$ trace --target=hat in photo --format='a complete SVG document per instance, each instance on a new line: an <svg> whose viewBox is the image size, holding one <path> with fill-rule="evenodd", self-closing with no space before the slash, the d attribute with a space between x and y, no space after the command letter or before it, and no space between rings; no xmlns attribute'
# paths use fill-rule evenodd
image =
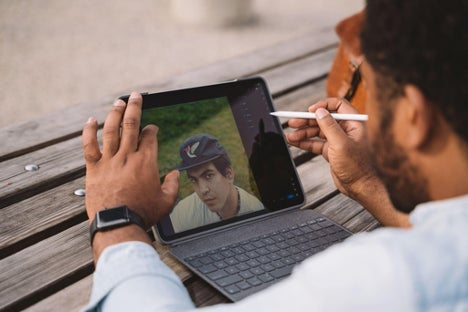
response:
<svg viewBox="0 0 468 312"><path fill-rule="evenodd" d="M197 166L203 164L207 163L215 159L220 157L224 157L229 160L229 158L223 146L219 143L218 139L210 135L206 134L197 134L184 141L180 147L179 152L182 162L178 169L180 171L189 169Z"/></svg>

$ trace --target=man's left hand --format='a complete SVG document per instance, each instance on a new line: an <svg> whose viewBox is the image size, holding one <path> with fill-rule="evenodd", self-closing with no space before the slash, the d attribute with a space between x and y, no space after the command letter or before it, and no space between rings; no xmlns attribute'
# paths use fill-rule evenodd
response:
<svg viewBox="0 0 468 312"><path fill-rule="evenodd" d="M98 123L93 117L89 119L83 130L82 140L84 155L86 163L86 207L89 219L93 220L97 211L118 206L125 205L142 217L148 227L154 224L171 211L176 199L178 191L178 171L172 171L166 177L163 184L160 184L160 180L157 161L158 150L157 137L158 128L153 125L148 125L140 132L140 123L142 103L142 96L135 92L130 95L127 105L123 100L117 100L108 114L102 132L102 152L97 139Z"/></svg>

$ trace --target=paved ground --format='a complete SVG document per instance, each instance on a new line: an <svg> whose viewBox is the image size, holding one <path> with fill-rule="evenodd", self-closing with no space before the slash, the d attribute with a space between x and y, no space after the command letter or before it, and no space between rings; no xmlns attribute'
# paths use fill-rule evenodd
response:
<svg viewBox="0 0 468 312"><path fill-rule="evenodd" d="M106 95L131 90L141 85L163 81L175 74L283 41L328 25L334 25L342 18L360 10L364 0L254 0L253 6L255 19L245 26L216 28L188 26L176 23L170 13L168 0L80 0L74 1L52 0L0 0L0 80L1 126L24 120L78 103L102 98Z"/></svg>

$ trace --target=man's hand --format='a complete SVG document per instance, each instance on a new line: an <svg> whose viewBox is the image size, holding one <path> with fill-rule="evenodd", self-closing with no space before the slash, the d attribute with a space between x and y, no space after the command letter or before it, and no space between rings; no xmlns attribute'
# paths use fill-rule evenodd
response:
<svg viewBox="0 0 468 312"><path fill-rule="evenodd" d="M171 211L175 202L178 191L178 171L173 171L166 176L164 183L160 184L157 160L157 127L153 125L146 126L140 134L140 125L142 98L139 93L132 93L127 104L121 100L117 100L113 105L106 119L102 133L102 151L100 150L97 138L98 123L93 117L89 119L83 130L82 140L84 155L86 163L86 207L89 219L93 220L97 211L118 206L125 205L142 217L148 227L154 224ZM98 234L94 240L98 239Z"/></svg>
<svg viewBox="0 0 468 312"><path fill-rule="evenodd" d="M336 185L341 192L353 198L362 191L360 187L360 182L376 177L366 151L365 134L364 123L357 121L340 121L339 123L332 118L328 111L335 111L339 113L358 113L350 104L342 100L334 98L324 100L320 101L310 107L308 111L317 113L317 120L293 119L289 120L289 126L296 129L294 132L287 134L287 139L290 144L305 150L308 150L316 154L322 154L326 160L330 163L332 176Z"/></svg>
<svg viewBox="0 0 468 312"><path fill-rule="evenodd" d="M358 121L335 121L328 111L335 111L339 113L358 113L346 100L330 98L319 102L309 107L309 111L317 113L317 119L290 119L288 125L296 130L286 135L289 144L322 155L330 164L332 176L337 187L341 192L358 201L365 207L384 225L403 226L409 225L407 216L395 210L389 199L388 194L382 182L376 175L367 152L365 133L365 125Z"/></svg>

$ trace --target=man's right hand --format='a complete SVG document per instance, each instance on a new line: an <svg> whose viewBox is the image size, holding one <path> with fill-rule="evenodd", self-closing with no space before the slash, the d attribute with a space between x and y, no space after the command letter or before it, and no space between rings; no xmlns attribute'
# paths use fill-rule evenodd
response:
<svg viewBox="0 0 468 312"><path fill-rule="evenodd" d="M336 98L330 98L318 102L309 107L309 111L317 113L317 119L289 119L289 126L297 130L285 135L290 145L322 155L330 164L332 177L338 189L346 195L358 201L366 208L384 225L401 226L409 226L407 215L398 212L391 203L386 189L382 182L377 176L373 168L367 149L365 125L358 121L337 121L330 115L329 111L335 111L339 113L348 113L352 114L357 112L349 103L344 100Z"/></svg>
<svg viewBox="0 0 468 312"><path fill-rule="evenodd" d="M338 122L330 115L329 111L335 111L339 113L357 113L357 111L349 104L343 100L335 98L330 98L318 102L310 107L308 111L317 113L317 120L293 119L289 120L289 126L296 129L294 132L287 134L287 139L290 144L305 150L308 150L316 154L322 154L326 160L330 163L332 176L336 185L341 192L353 198L361 194L363 190L361 188L364 181L375 178L375 174L366 150L365 133L364 123L357 121L342 121Z"/></svg>

